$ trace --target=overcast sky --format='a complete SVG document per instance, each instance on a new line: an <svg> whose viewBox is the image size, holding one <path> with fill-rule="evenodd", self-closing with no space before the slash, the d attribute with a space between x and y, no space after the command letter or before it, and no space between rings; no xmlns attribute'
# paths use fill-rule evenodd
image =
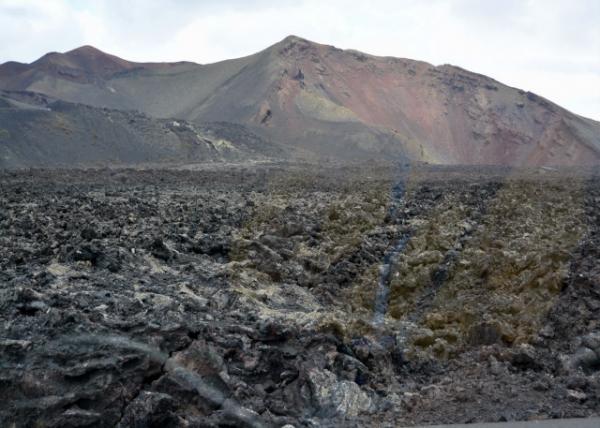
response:
<svg viewBox="0 0 600 428"><path fill-rule="evenodd" d="M377 54L424 60L437 65L448 63L488 75L509 85L536 92L579 114L600 120L600 0L378 0L365 1L317 0L181 0L177 1L139 0L0 0L0 62L11 60L30 62L49 51L66 51L87 43L129 60L142 61L169 61L188 60L205 63L251 54L293 34L318 42Z"/></svg>

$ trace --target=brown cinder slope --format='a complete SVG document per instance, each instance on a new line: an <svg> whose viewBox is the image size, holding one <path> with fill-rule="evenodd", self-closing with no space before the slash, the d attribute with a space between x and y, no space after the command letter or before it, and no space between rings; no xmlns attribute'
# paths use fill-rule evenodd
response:
<svg viewBox="0 0 600 428"><path fill-rule="evenodd" d="M398 156L418 160L449 164L558 165L597 164L600 159L600 123L576 115L537 95L507 86L490 78L449 65L435 66L424 62L390 57L378 57L315 43L290 35L282 41L254 55L208 65L186 63L132 66L129 62L108 55L106 72L93 61L78 60L77 64L94 78L83 80L48 72L35 63L27 66L6 63L0 67L0 88L36 91L66 100L121 109L137 109L157 117L175 117L198 121L227 121L247 125L262 134L320 157L353 158Z"/></svg>
<svg viewBox="0 0 600 428"><path fill-rule="evenodd" d="M129 71L152 70L158 71L178 66L192 65L193 63L182 62L172 63L140 63L128 61L101 51L91 46L85 45L65 53L53 52L46 54L31 64L24 64L13 61L0 65L0 80L4 89L13 90L24 90L33 85L43 86L42 82L48 82L62 80L80 83L99 83L121 73Z"/></svg>
<svg viewBox="0 0 600 428"><path fill-rule="evenodd" d="M8 62L0 65L0 89L12 91L21 91L36 92L66 101L113 108L147 110L138 106L146 102L144 98L136 99L135 93L119 94L111 85L111 81L126 74L132 82L138 76L148 73L158 76L196 67L198 65L188 62L166 63L143 63L131 62L103 52L91 46L83 46L65 53L50 52L29 65L16 62Z"/></svg>

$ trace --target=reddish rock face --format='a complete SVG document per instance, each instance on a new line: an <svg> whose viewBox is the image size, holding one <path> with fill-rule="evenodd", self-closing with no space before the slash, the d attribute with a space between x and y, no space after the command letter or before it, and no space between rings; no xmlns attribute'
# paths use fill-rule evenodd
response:
<svg viewBox="0 0 600 428"><path fill-rule="evenodd" d="M274 48L278 62L283 70L265 98L270 114L268 126L284 128L290 134L306 128L310 119L340 123L356 122L384 131L400 142L411 158L433 162L457 164L566 164L595 163L599 160L600 138L600 124L577 116L536 95L506 86L490 78L448 65L435 67L427 63L403 59L372 56L353 51L345 51L293 37L286 39Z"/></svg>
<svg viewBox="0 0 600 428"><path fill-rule="evenodd" d="M158 117L174 117L202 121L225 121L243 124L296 150L298 156L313 158L342 158L399 157L428 162L451 164L557 165L597 164L600 159L600 123L575 115L537 95L506 86L490 78L448 65L438 66L406 59L373 56L350 50L342 50L291 36L265 50L248 57L203 66L189 63L161 64L132 63L87 46L62 54L48 54L30 65L7 63L0 67L0 89L29 90L76 102L123 109L137 109Z"/></svg>

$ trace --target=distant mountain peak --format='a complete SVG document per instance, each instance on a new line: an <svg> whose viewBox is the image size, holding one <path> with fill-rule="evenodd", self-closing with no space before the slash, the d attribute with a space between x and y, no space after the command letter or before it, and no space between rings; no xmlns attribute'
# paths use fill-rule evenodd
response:
<svg viewBox="0 0 600 428"><path fill-rule="evenodd" d="M276 47L283 47L287 49L294 47L310 48L325 47L332 47L327 45L326 45L315 42L298 36L293 35L289 35L279 42L274 45Z"/></svg>
<svg viewBox="0 0 600 428"><path fill-rule="evenodd" d="M295 57L302 56L308 53L317 54L320 49L325 48L333 48L329 46L320 44L295 35L290 35L274 45L269 49L274 51L278 54L287 57Z"/></svg>
<svg viewBox="0 0 600 428"><path fill-rule="evenodd" d="M97 55L95 56L102 55L109 56L113 57L113 55L108 54L93 46L89 45L84 45L69 51L64 54L67 55Z"/></svg>
<svg viewBox="0 0 600 428"><path fill-rule="evenodd" d="M53 52L47 54L30 64L31 67L43 69L52 74L58 73L63 78L69 80L82 82L89 82L108 78L116 73L122 72L139 66L138 64L127 61L118 57L104 52L90 45L85 45L63 53Z"/></svg>
<svg viewBox="0 0 600 428"><path fill-rule="evenodd" d="M308 40L307 39L294 35L288 35L288 36L284 38L281 42L282 43L292 43L294 42L299 43L297 42L304 43L315 43Z"/></svg>
<svg viewBox="0 0 600 428"><path fill-rule="evenodd" d="M116 62L123 65L130 64L130 62L113 55L104 52L90 45L85 45L63 53L55 52L51 52L46 54L31 64L37 64L49 62L57 63L61 65L79 66L81 64L74 63L70 63L70 61L76 61L87 60Z"/></svg>

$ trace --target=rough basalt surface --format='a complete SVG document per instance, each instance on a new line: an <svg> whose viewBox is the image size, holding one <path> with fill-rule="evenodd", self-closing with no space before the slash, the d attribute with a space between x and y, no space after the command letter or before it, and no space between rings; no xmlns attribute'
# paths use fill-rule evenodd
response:
<svg viewBox="0 0 600 428"><path fill-rule="evenodd" d="M0 172L0 421L2 426L141 426L219 427L226 426L407 426L430 423L520 420L597 415L600 410L600 253L600 179L589 171L537 169L402 167L375 164L314 166L277 164L260 166L216 166L192 171L118 170ZM375 305L383 288L386 305Z"/></svg>

